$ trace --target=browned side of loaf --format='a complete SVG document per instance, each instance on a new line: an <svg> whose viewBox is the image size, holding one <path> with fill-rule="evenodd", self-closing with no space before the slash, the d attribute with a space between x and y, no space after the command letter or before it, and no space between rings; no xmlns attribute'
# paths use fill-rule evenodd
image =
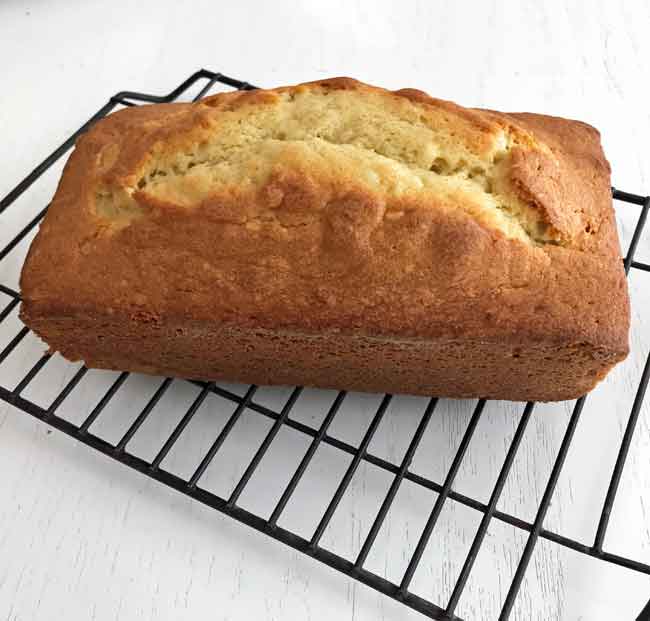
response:
<svg viewBox="0 0 650 621"><path fill-rule="evenodd" d="M361 336L329 335L308 336L259 329L219 328L183 323L174 325L149 322L61 321L44 323L50 342L60 343L68 358L84 360L89 367L207 380L225 380L264 385L301 385L372 392L383 392L458 398L480 397L498 399L547 401L569 399L588 392L616 360L608 350L596 350L583 345L547 346L516 346L507 343L454 341L438 342L383 340ZM33 328L41 332L37 321Z"/></svg>

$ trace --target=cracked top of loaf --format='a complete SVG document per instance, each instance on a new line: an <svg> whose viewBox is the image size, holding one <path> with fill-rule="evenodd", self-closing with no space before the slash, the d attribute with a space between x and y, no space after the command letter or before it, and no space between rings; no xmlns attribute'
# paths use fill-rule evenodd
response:
<svg viewBox="0 0 650 621"><path fill-rule="evenodd" d="M21 282L25 316L108 315L130 321L212 321L306 333L343 332L388 338L508 339L513 342L584 343L623 353L627 350L628 300L610 194L609 167L601 149L598 132L584 123L541 115L468 109L412 89L391 92L344 77L283 88L218 94L193 104L167 104L124 109L100 121L79 139L25 265Z"/></svg>

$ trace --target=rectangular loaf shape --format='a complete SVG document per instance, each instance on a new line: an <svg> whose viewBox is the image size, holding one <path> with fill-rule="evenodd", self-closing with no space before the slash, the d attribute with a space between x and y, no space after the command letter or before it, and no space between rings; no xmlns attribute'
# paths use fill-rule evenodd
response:
<svg viewBox="0 0 650 621"><path fill-rule="evenodd" d="M21 276L23 321L64 357L95 367L192 378L457 397L481 397L520 400L559 400L587 393L628 351L629 304L610 192L610 171L596 130L581 122L534 114L467 109L415 90L387 91L343 77L284 88L219 94L193 104L152 105L122 110L98 122L77 141L49 210L32 245Z"/></svg>

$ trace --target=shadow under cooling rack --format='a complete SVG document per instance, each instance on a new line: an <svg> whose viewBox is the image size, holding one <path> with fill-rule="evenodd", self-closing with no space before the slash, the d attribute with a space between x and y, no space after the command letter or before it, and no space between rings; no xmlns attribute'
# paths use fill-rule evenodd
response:
<svg viewBox="0 0 650 621"><path fill-rule="evenodd" d="M10 385L0 379L0 398L104 454L310 556L434 619L460 619L454 615L492 521L502 522L523 533L525 543L500 609L499 620L508 619L538 541L545 540L642 574L650 575L650 565L602 549L612 510L639 417L650 374L650 358L646 357L625 427L591 544L586 544L543 527L547 513L583 410L590 397L582 397L573 405L540 500L531 519L523 519L497 508L516 457L537 407L534 403L523 404L496 480L487 498L479 499L455 488L464 460L489 403L480 400L472 406L454 453L450 453L444 474L438 481L411 468L418 449L442 405L436 398L417 400L419 411L412 419L412 433L396 460L374 450L378 431L398 399L390 395L358 396L328 391L304 391L300 387L262 394L266 389L166 379L142 378L124 373L113 375L87 410L89 398L75 405L74 396L81 382L94 371L65 363L45 353ZM410 586L449 500L478 512L480 519L445 603L438 604L413 592ZM388 515L406 485L429 491L432 499L411 554L397 579L389 579L366 568ZM196 101L216 86L252 90L252 84L200 69L167 95L157 96L128 91L118 93L0 201L0 215L69 150L82 132L116 107L173 101L192 92ZM359 469L370 466L383 475L385 483L363 538L350 559L324 546L323 539ZM285 519L292 499L299 492L324 446L340 467L330 493L322 502L310 533L300 533L288 526ZM284 465L284 479L268 510L253 508L246 493L263 460L284 444L300 447L295 463ZM635 210L635 222L624 263L626 271L649 272L650 265L634 260L650 205L650 198L613 189L613 198ZM0 282L0 325L14 320L16 330L0 353L0 366L29 336L29 330L15 319L20 297L16 288ZM208 406L222 413L213 437L204 438L200 458L192 462L182 450L184 440ZM354 443L336 433L337 415L354 398L368 415ZM67 380L63 388L44 403L29 397L30 391L55 364L66 364ZM211 489L204 483L225 451L231 451L227 462L239 469L231 473L235 484L226 491ZM33 233L46 211L44 207L19 228L0 252L2 262ZM154 411L167 400L178 413L177 419L161 421L146 446L140 439ZM242 424L255 425L259 440L253 450L232 452L231 444ZM117 425L120 397L129 394L129 400L140 405L132 418ZM109 417L113 422L109 439L98 431ZM637 618L650 619L650 603ZM183 471L182 477L167 467L172 462Z"/></svg>

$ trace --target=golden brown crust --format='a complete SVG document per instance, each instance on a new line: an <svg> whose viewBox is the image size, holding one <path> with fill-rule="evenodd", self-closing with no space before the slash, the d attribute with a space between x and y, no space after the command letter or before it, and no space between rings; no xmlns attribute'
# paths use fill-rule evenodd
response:
<svg viewBox="0 0 650 621"><path fill-rule="evenodd" d="M403 359L415 365L429 347L456 360L456 370L462 378L463 356L457 357L459 343L468 343L463 357L475 359L479 343L521 352L523 359L528 348L546 352L517 378L514 370L496 357L491 372L474 377L494 377L499 363L520 386L533 368L540 391L486 387L468 377L470 392L504 398L565 398L571 391L560 379L573 377L574 395L590 386L628 352L629 305L610 195L609 170L596 131L583 123L533 114L508 114L462 108L410 89L390 93L344 77L282 89L221 94L197 104L172 104L123 110L98 123L78 141L25 265L21 281L24 321L64 354L111 367L111 357L127 366L116 343L137 334L141 326L202 325L208 332L265 330L257 345L263 349L269 334L384 339L387 343L406 340L420 346L420 356ZM218 184L208 195L191 175L179 175L177 188L157 193L143 173L183 149L196 151L228 114L275 105L288 93L290 97L320 89L344 91L362 100L370 92L391 114L414 115L447 128L468 152L489 161L496 140L504 131L513 142L505 158L496 162L489 192L532 211L538 228L518 240L466 208L464 194L450 192L447 198L381 189L357 181L354 170L329 171L322 156L305 151L301 144L282 144L281 161L258 186ZM71 319L100 326L124 326L123 334L101 347L54 327L57 320ZM148 365L157 372L204 375L167 352L161 365L162 343ZM434 361L429 369L409 368L423 386L437 387ZM325 370L321 383L303 359L305 381L333 385ZM110 205L100 212L101 192L110 192ZM573 367L568 356L553 356L553 351L576 351ZM413 381L390 386L415 392ZM190 339L198 356L203 339ZM283 376L280 370L265 377L268 382ZM456 388L448 396L467 396L468 392ZM381 388L369 376L366 387ZM205 367L215 373L216 361ZM289 376L300 382L300 372Z"/></svg>

